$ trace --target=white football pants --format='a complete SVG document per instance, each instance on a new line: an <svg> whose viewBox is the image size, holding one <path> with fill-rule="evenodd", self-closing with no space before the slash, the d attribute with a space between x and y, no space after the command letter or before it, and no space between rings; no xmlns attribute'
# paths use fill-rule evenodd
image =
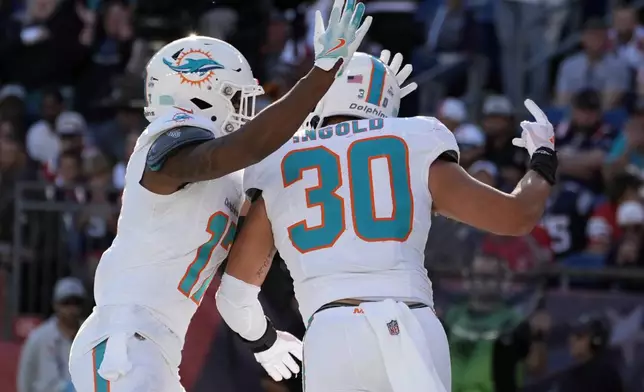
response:
<svg viewBox="0 0 644 392"><path fill-rule="evenodd" d="M75 345L72 349L69 366L73 383L77 392L186 392L180 382L177 368L172 368L166 360L160 348L152 341L133 334L117 336L113 335L109 338L88 349L82 349L79 345Z"/></svg>
<svg viewBox="0 0 644 392"><path fill-rule="evenodd" d="M446 335L442 325L431 308L427 307L410 310L404 303L387 300L379 302L367 302L355 307L339 307L322 310L314 315L304 339L304 367L303 372L305 392L451 392L450 354Z"/></svg>

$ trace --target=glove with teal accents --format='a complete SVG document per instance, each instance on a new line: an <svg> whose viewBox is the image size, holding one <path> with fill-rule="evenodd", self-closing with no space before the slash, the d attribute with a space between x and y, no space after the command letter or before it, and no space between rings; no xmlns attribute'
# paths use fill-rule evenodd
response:
<svg viewBox="0 0 644 392"><path fill-rule="evenodd" d="M323 19L320 10L316 11L314 40L315 60L314 65L326 71L330 71L341 58L343 63L336 77L340 75L347 64L360 45L366 34L372 22L372 18L368 17L362 22L364 16L365 8L363 3L356 4L356 0L347 0L345 6L345 0L335 0L326 29L325 28Z"/></svg>

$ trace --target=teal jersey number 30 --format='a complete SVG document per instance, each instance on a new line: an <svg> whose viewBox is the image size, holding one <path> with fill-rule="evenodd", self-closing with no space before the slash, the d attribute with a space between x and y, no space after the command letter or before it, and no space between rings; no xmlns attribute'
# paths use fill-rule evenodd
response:
<svg viewBox="0 0 644 392"><path fill-rule="evenodd" d="M353 227L358 238L368 242L396 241L405 242L412 231L413 221L413 203L410 179L409 160L409 149L404 140L394 136L384 136L354 141L347 150L347 164ZM346 201L336 193L343 186L342 171L339 155L323 146L290 151L282 160L281 169L285 188L302 179L305 170L317 170L319 185L306 189L307 207L319 206L321 211L321 224L310 228L304 219L288 227L289 238L294 246L301 254L333 246L346 230ZM373 160L386 159L388 166L389 183L391 188L392 211L389 217L378 217L376 213L373 176Z"/></svg>

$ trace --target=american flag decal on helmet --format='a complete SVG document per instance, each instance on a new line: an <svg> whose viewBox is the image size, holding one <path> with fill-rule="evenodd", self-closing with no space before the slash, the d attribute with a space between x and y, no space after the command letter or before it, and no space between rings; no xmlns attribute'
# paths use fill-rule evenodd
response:
<svg viewBox="0 0 644 392"><path fill-rule="evenodd" d="M363 76L361 75L349 75L347 79L348 81L348 83L362 83L363 81Z"/></svg>
<svg viewBox="0 0 644 392"><path fill-rule="evenodd" d="M388 324L387 322L387 327L389 331L390 335L395 336L395 335L399 335L400 330L399 327L397 320L391 320Z"/></svg>

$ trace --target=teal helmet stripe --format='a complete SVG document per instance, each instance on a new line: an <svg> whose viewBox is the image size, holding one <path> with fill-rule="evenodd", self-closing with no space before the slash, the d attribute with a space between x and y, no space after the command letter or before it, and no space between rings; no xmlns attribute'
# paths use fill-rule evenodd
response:
<svg viewBox="0 0 644 392"><path fill-rule="evenodd" d="M366 101L371 104L378 106L380 106L381 100L383 93L385 81L386 74L386 70L385 66L381 61L377 59L372 57L371 60L373 66L372 69Z"/></svg>

